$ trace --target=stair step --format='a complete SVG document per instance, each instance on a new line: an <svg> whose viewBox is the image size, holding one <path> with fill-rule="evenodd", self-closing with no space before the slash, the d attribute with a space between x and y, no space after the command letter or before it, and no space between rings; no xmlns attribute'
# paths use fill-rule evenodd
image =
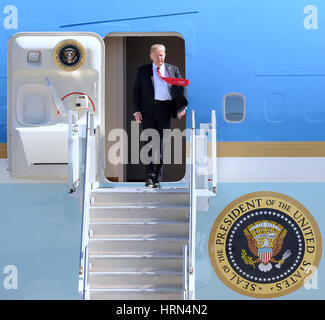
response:
<svg viewBox="0 0 325 320"><path fill-rule="evenodd" d="M135 221L152 221L165 220L184 221L182 222L188 221L189 210L189 206L174 206L161 205L157 206L94 206L90 207L90 222L99 221L108 221L112 222Z"/></svg>
<svg viewBox="0 0 325 320"><path fill-rule="evenodd" d="M112 205L126 205L128 204L133 205L137 204L146 205L188 205L190 200L189 189L185 188L166 188L160 189L138 188L100 188L91 192L91 204L94 206L99 206L111 204Z"/></svg>
<svg viewBox="0 0 325 320"><path fill-rule="evenodd" d="M155 288L178 289L182 289L182 285L183 277L182 272L89 272L89 278L88 276L89 285L91 289L98 288L120 288L130 289L143 288Z"/></svg>
<svg viewBox="0 0 325 320"><path fill-rule="evenodd" d="M93 255L96 254L113 254L117 255L130 254L159 254L182 255L184 245L188 243L188 239L184 238L171 238L135 239L96 239L92 238L94 239L89 239L88 250L89 254Z"/></svg>
<svg viewBox="0 0 325 320"><path fill-rule="evenodd" d="M141 238L164 237L183 238L188 236L188 230L189 228L188 223L180 222L168 222L124 222L126 223L118 222L114 223L110 222L91 222L89 226L91 238L103 238L107 237L112 238L119 238L123 237L128 238Z"/></svg>
<svg viewBox="0 0 325 320"><path fill-rule="evenodd" d="M182 300L182 290L177 289L173 290L161 289L90 289L90 299L95 300L155 300Z"/></svg>
<svg viewBox="0 0 325 320"><path fill-rule="evenodd" d="M119 256L115 255L89 255L89 262L91 266L90 271L97 272L108 271L112 272L125 271L131 272L150 271L169 271L182 272L183 266L183 256L171 255L160 256L156 255L123 255Z"/></svg>

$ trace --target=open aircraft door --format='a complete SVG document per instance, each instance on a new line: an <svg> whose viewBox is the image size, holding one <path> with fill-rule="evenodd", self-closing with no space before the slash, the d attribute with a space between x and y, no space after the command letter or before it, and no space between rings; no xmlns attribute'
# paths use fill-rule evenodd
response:
<svg viewBox="0 0 325 320"><path fill-rule="evenodd" d="M82 141L82 131L86 124L88 111L92 114L93 125L99 129L99 136L104 140L104 88L104 46L102 38L96 34L85 32L34 32L29 33L18 33L11 38L8 45L8 153L9 169L12 176L18 178L57 180L68 179L68 166L70 171L69 178L70 190L77 186L82 155L79 146ZM70 148L68 152L68 137Z"/></svg>

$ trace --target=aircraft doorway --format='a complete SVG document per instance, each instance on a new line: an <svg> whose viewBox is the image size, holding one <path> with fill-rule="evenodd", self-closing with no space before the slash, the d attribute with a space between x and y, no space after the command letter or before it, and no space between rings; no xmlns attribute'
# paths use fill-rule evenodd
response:
<svg viewBox="0 0 325 320"><path fill-rule="evenodd" d="M105 90L105 175L107 179L113 182L143 182L145 179L145 166L141 163L132 164L131 157L131 121L135 121L133 116L132 89L136 74L137 67L143 64L150 63L149 52L151 45L157 43L161 43L165 45L167 49L165 62L178 66L183 77L185 78L185 46L184 39L173 33L127 34L120 34L110 34L104 39L106 52ZM183 137L182 146L182 164L174 164L174 144L172 143L171 148L172 152L171 156L172 164L164 164L163 182L175 182L180 180L185 176L186 141ZM172 119L171 124L171 130L178 128L183 132L186 126L185 116L180 120ZM110 135L112 129L124 128L126 136L114 139L115 135ZM114 154L116 154L116 158L125 160L123 162L114 160ZM139 134L141 134L141 125L139 128ZM122 144L124 148L119 148ZM136 123L133 122L133 128ZM112 139L109 140L109 134ZM140 141L140 149L142 144ZM119 149L117 153L115 151Z"/></svg>

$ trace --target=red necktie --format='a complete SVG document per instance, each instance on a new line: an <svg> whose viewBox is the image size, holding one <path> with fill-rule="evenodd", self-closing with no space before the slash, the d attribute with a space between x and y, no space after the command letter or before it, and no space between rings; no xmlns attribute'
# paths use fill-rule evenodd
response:
<svg viewBox="0 0 325 320"><path fill-rule="evenodd" d="M182 86L188 86L189 82L189 80L181 78L177 78L163 77L161 73L160 72L160 67L157 67L157 72L160 78L169 84L173 85Z"/></svg>

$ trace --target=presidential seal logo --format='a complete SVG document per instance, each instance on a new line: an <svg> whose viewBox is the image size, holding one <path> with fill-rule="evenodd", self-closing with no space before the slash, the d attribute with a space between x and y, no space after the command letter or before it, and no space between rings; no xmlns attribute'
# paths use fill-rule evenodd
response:
<svg viewBox="0 0 325 320"><path fill-rule="evenodd" d="M211 263L217 275L228 287L241 294L252 297L261 298L271 298L285 295L294 291L303 286L306 281L310 279L317 268L321 257L322 245L320 231L314 219L308 210L296 200L286 195L274 192L254 192L237 199L228 205L220 214L215 221L210 233L209 244L209 252Z"/></svg>
<svg viewBox="0 0 325 320"><path fill-rule="evenodd" d="M86 54L85 50L79 42L75 40L64 40L57 45L54 51L54 59L58 67L63 70L68 71L73 71L79 69L83 64L85 60Z"/></svg>

